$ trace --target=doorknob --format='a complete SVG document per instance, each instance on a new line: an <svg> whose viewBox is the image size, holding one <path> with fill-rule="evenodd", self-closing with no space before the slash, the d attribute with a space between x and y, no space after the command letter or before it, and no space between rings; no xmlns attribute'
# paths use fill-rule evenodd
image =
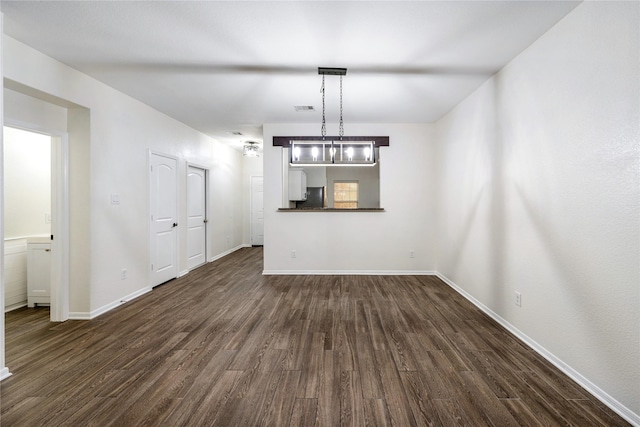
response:
<svg viewBox="0 0 640 427"><path fill-rule="evenodd" d="M203 223L208 223L208 221L209 220L205 219L204 218Z"/></svg>
<svg viewBox="0 0 640 427"><path fill-rule="evenodd" d="M177 223L173 223L173 227L177 227L179 225Z"/></svg>

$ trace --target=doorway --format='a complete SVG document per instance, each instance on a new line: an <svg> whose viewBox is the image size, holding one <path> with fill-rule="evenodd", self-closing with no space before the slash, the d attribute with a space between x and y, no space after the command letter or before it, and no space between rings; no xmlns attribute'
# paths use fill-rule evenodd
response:
<svg viewBox="0 0 640 427"><path fill-rule="evenodd" d="M250 223L251 245L254 246L264 246L264 189L263 176L251 176L250 187L251 194L250 201Z"/></svg>
<svg viewBox="0 0 640 427"><path fill-rule="evenodd" d="M2 261L5 265L5 310L21 306L37 304L50 306L50 321L63 321L68 319L69 305L68 238L69 234L68 209L68 139L66 134L58 134L8 121L4 129L4 194L5 198L4 213L5 222L4 233L5 257ZM41 266L31 277L39 277L35 291L29 292L28 279L28 247L33 247ZM32 269L36 263L32 262Z"/></svg>

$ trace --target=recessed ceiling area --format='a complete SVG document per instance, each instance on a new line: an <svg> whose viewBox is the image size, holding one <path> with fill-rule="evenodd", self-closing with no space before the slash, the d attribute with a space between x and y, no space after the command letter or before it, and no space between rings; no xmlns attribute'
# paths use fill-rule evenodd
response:
<svg viewBox="0 0 640 427"><path fill-rule="evenodd" d="M436 121L572 10L579 1L394 1L380 2L352 1L247 2L203 1L95 1L47 2L1 1L6 34L145 103L218 140L241 148L243 140L261 140L263 123L318 123L322 120L319 67L343 67L349 70L344 79L344 116L346 136L349 123L422 123ZM326 79L327 131L338 121L338 79ZM294 106L314 107L301 115Z"/></svg>

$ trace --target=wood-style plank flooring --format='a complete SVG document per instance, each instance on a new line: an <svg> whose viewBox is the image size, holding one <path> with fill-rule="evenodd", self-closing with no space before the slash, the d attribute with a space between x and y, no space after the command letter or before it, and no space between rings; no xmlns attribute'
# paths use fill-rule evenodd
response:
<svg viewBox="0 0 640 427"><path fill-rule="evenodd" d="M435 277L427 276L262 276L262 248L246 248L205 266L93 320L49 323L47 309L22 309L6 314L6 363L14 375L0 383L1 426L247 426L434 425L501 426L526 425L622 426L628 424Z"/></svg>

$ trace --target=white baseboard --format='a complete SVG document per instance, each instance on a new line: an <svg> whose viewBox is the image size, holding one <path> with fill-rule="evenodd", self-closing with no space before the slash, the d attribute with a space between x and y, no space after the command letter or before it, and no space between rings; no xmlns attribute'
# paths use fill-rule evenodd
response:
<svg viewBox="0 0 640 427"><path fill-rule="evenodd" d="M5 368L0 369L0 381L1 381L11 376L12 375L8 368L7 367L3 367Z"/></svg>
<svg viewBox="0 0 640 427"><path fill-rule="evenodd" d="M212 256L209 260L209 262L212 262L224 257L240 249L252 246L248 244L242 244L219 254Z"/></svg>
<svg viewBox="0 0 640 427"><path fill-rule="evenodd" d="M88 312L69 312L69 315L68 320L91 320L90 313Z"/></svg>
<svg viewBox="0 0 640 427"><path fill-rule="evenodd" d="M263 270L263 275L436 275L435 271L412 270L408 271L404 270L400 271L392 270Z"/></svg>
<svg viewBox="0 0 640 427"><path fill-rule="evenodd" d="M89 320L93 319L106 312L112 310L112 309L151 291L152 290L151 286L146 288L143 288L126 296L90 312L69 312L69 320Z"/></svg>
<svg viewBox="0 0 640 427"><path fill-rule="evenodd" d="M5 313L27 306L27 302L25 301L23 302L22 302L10 305L5 307Z"/></svg>
<svg viewBox="0 0 640 427"><path fill-rule="evenodd" d="M177 278L180 278L186 275L191 271L187 269L188 270L183 270L183 271L178 273Z"/></svg>
<svg viewBox="0 0 640 427"><path fill-rule="evenodd" d="M640 426L640 416L629 409L600 388L552 353L486 306L474 297L445 276L440 273L435 273L440 279L498 323L539 354L572 379L588 392L630 423L636 426Z"/></svg>

